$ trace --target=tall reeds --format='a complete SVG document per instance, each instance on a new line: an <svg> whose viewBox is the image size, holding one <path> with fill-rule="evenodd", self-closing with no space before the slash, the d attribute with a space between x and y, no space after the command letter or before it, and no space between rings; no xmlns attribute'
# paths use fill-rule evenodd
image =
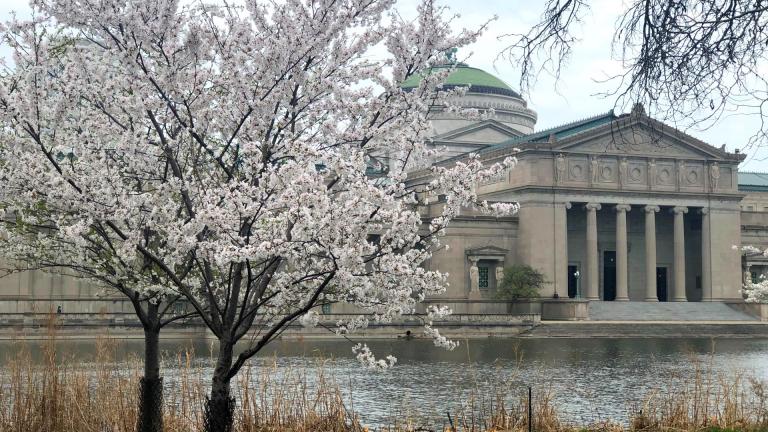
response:
<svg viewBox="0 0 768 432"><path fill-rule="evenodd" d="M134 432L137 418L138 388L142 370L138 359L117 362L115 358L116 344L109 338L98 338L95 358L92 362L84 363L61 357L57 354L55 330L50 332L42 348L42 361L33 362L28 343L16 342L17 351L0 369L0 432ZM236 423L236 432L288 431L293 432L360 432L364 430L353 413L347 410L339 387L325 377L322 366L318 366L318 373L310 377L307 372L298 369L276 374L275 366L259 368L258 376L248 367L238 376ZM166 432L202 431L204 402L207 391L202 368L192 365L192 353L182 353L175 360L177 380L166 391L164 414Z"/></svg>
<svg viewBox="0 0 768 432"><path fill-rule="evenodd" d="M48 335L42 347L42 362L33 362L28 344L21 342L16 343L16 354L0 369L0 431L30 432L99 431L130 431L136 424L137 395L136 390L139 377L139 369L136 363L124 370L114 369L114 344L108 338L100 338L97 342L97 351L92 363L87 365L77 364L69 359L59 357L56 348L56 333L50 325Z"/></svg>
<svg viewBox="0 0 768 432"><path fill-rule="evenodd" d="M735 372L726 374L714 372L711 365L698 361L692 361L688 376L671 376L665 386L649 393L641 406L635 407L630 415L632 430L673 430L696 431L708 430L739 431L768 431L768 388L766 382L740 372Z"/></svg>
<svg viewBox="0 0 768 432"><path fill-rule="evenodd" d="M391 424L369 429L364 426L365 417L354 413L339 386L327 372L330 368L323 361L308 369L281 367L275 363L255 369L245 369L237 379L237 405L235 425L237 432L358 432L378 430L384 432L447 431L454 432L527 431L529 427L527 391L520 392L519 383L497 383L492 391L478 387L465 396L457 395L459 408L446 413L442 426L433 426L435 413L393 416ZM56 349L56 333L52 328L42 348L42 360L33 361L28 344L17 342L17 352L0 367L0 432L133 432L136 424L139 381L142 372L138 360L115 360L116 343L107 338L99 338L95 357L87 363L60 356ZM630 409L625 423L605 421L587 425L575 425L565 421L556 409L554 389L538 386L532 404L533 421L532 430L539 432L580 431L768 431L768 387L765 382L742 374L721 374L705 363L692 362L692 371L666 379L656 390L645 395L644 402ZM166 359L166 366L175 368L174 380L166 381L165 428L167 432L201 431L207 380L204 368L193 362L193 353L181 353L174 359Z"/></svg>

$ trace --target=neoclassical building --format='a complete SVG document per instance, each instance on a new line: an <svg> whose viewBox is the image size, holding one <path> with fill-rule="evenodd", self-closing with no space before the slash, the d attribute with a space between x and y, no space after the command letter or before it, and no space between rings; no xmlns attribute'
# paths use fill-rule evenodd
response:
<svg viewBox="0 0 768 432"><path fill-rule="evenodd" d="M541 271L548 280L542 297L577 297L591 300L652 302L663 301L729 301L742 299L741 284L746 265L754 278L764 271L765 257L753 257L744 262L734 246L749 244L768 248L768 175L737 172L746 155L717 148L649 117L640 104L627 114L606 113L535 132L536 115L519 95L502 81L481 70L461 64L449 78L448 86L470 86L466 95L455 102L461 106L495 111L493 118L475 123L456 118L435 108L433 145L445 149L437 164L450 165L474 152L488 165L516 156L518 165L479 186L481 197L491 202L518 202L521 208L513 217L491 217L468 210L453 222L443 242L450 247L436 253L428 266L449 272L449 287L443 298L455 300L491 298L506 264L525 263ZM435 197L424 213L425 221L440 213L441 197ZM411 181L420 181L429 176L428 169L411 173Z"/></svg>
<svg viewBox="0 0 768 432"><path fill-rule="evenodd" d="M491 217L468 209L452 223L443 242L450 247L437 251L427 265L449 273L449 286L440 299L453 302L491 298L505 266L523 262L543 272L548 281L541 297L644 302L671 301L701 302L741 300L741 282L746 276L755 279L768 272L768 258L761 256L742 257L732 246L751 245L768 249L768 174L738 172L738 166L745 156L712 146L649 117L640 105L624 115L609 112L544 130L536 130L537 115L518 93L496 76L460 63L445 85L470 88L455 104L494 113L487 120L471 121L434 107L432 145L442 150L436 163L449 165L476 152L488 164L516 156L518 164L478 187L481 196L489 201L520 203L518 213L508 217ZM131 305L118 295L94 296L95 288L82 280L40 272L29 272L0 279L0 312L5 317L57 310L87 319L94 314L132 315ZM442 197L434 196L422 212L425 222L440 213ZM429 176L429 170L410 172L409 181L418 182ZM402 84L407 89L418 84L417 78Z"/></svg>

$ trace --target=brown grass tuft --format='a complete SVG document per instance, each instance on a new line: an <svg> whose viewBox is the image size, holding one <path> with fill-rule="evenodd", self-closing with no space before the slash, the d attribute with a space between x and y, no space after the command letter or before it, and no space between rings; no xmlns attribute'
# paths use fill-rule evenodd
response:
<svg viewBox="0 0 768 432"><path fill-rule="evenodd" d="M0 372L0 432L133 432L137 419L138 389L141 367L137 360L115 362L116 343L105 336L97 340L97 351L92 363L85 364L60 357L56 350L56 333L52 322L43 350L43 362L33 363L28 344L17 342L17 351ZM664 380L664 385L646 395L644 402L631 410L627 426L608 421L576 427L564 421L556 409L553 390L537 388L533 406L534 419L533 428L536 432L585 431L615 432L624 431L680 431L701 432L768 431L768 386L765 382L742 374L726 375L714 373L710 365L693 362L693 374ZM259 368L255 378L253 369L246 368L236 379L235 388L239 406L236 413L236 432L363 432L368 430L344 401L339 387L326 373L327 365L320 361L311 373L301 369L279 370L274 361L271 366ZM446 415L445 432L528 431L528 401L526 392L519 393L520 384L499 383L490 397L480 388L473 390L458 410ZM206 382L203 368L193 366L192 353L182 353L176 358L177 384L172 390L166 382L165 403L165 432L201 431ZM411 416L393 418L393 424L377 429L383 432L412 432L433 430Z"/></svg>

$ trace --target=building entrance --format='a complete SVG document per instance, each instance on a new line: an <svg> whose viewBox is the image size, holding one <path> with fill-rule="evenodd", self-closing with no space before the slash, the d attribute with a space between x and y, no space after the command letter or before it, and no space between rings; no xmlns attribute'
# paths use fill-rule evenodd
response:
<svg viewBox="0 0 768 432"><path fill-rule="evenodd" d="M613 301L616 297L616 251L604 251L603 268L603 301Z"/></svg>
<svg viewBox="0 0 768 432"><path fill-rule="evenodd" d="M575 265L568 265L568 298L576 298L578 295L578 278L579 274L577 273L578 267Z"/></svg>
<svg viewBox="0 0 768 432"><path fill-rule="evenodd" d="M657 298L659 301L666 302L668 297L667 296L667 267L657 267L656 272L656 280Z"/></svg>

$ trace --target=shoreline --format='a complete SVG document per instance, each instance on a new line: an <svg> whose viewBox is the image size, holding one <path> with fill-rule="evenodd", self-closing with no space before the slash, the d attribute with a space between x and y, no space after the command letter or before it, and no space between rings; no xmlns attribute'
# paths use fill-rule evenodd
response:
<svg viewBox="0 0 768 432"><path fill-rule="evenodd" d="M768 339L768 322L710 321L543 321L534 325L458 325L454 323L436 324L443 335L455 339L578 339L591 338L614 339L649 338L671 339L680 338L737 338ZM83 326L65 325L56 327L56 340L89 340L98 337L123 340L143 340L143 334L138 326ZM422 336L422 327L417 325L393 324L389 325L372 326L354 334L358 339L426 339ZM49 329L43 326L0 327L0 341L27 340L46 340L49 336ZM342 340L343 338L320 328L309 329L295 326L286 331L278 340ZM160 332L163 340L187 340L191 339L216 340L205 327L191 326L182 328L173 327ZM408 330L412 336L406 336Z"/></svg>

